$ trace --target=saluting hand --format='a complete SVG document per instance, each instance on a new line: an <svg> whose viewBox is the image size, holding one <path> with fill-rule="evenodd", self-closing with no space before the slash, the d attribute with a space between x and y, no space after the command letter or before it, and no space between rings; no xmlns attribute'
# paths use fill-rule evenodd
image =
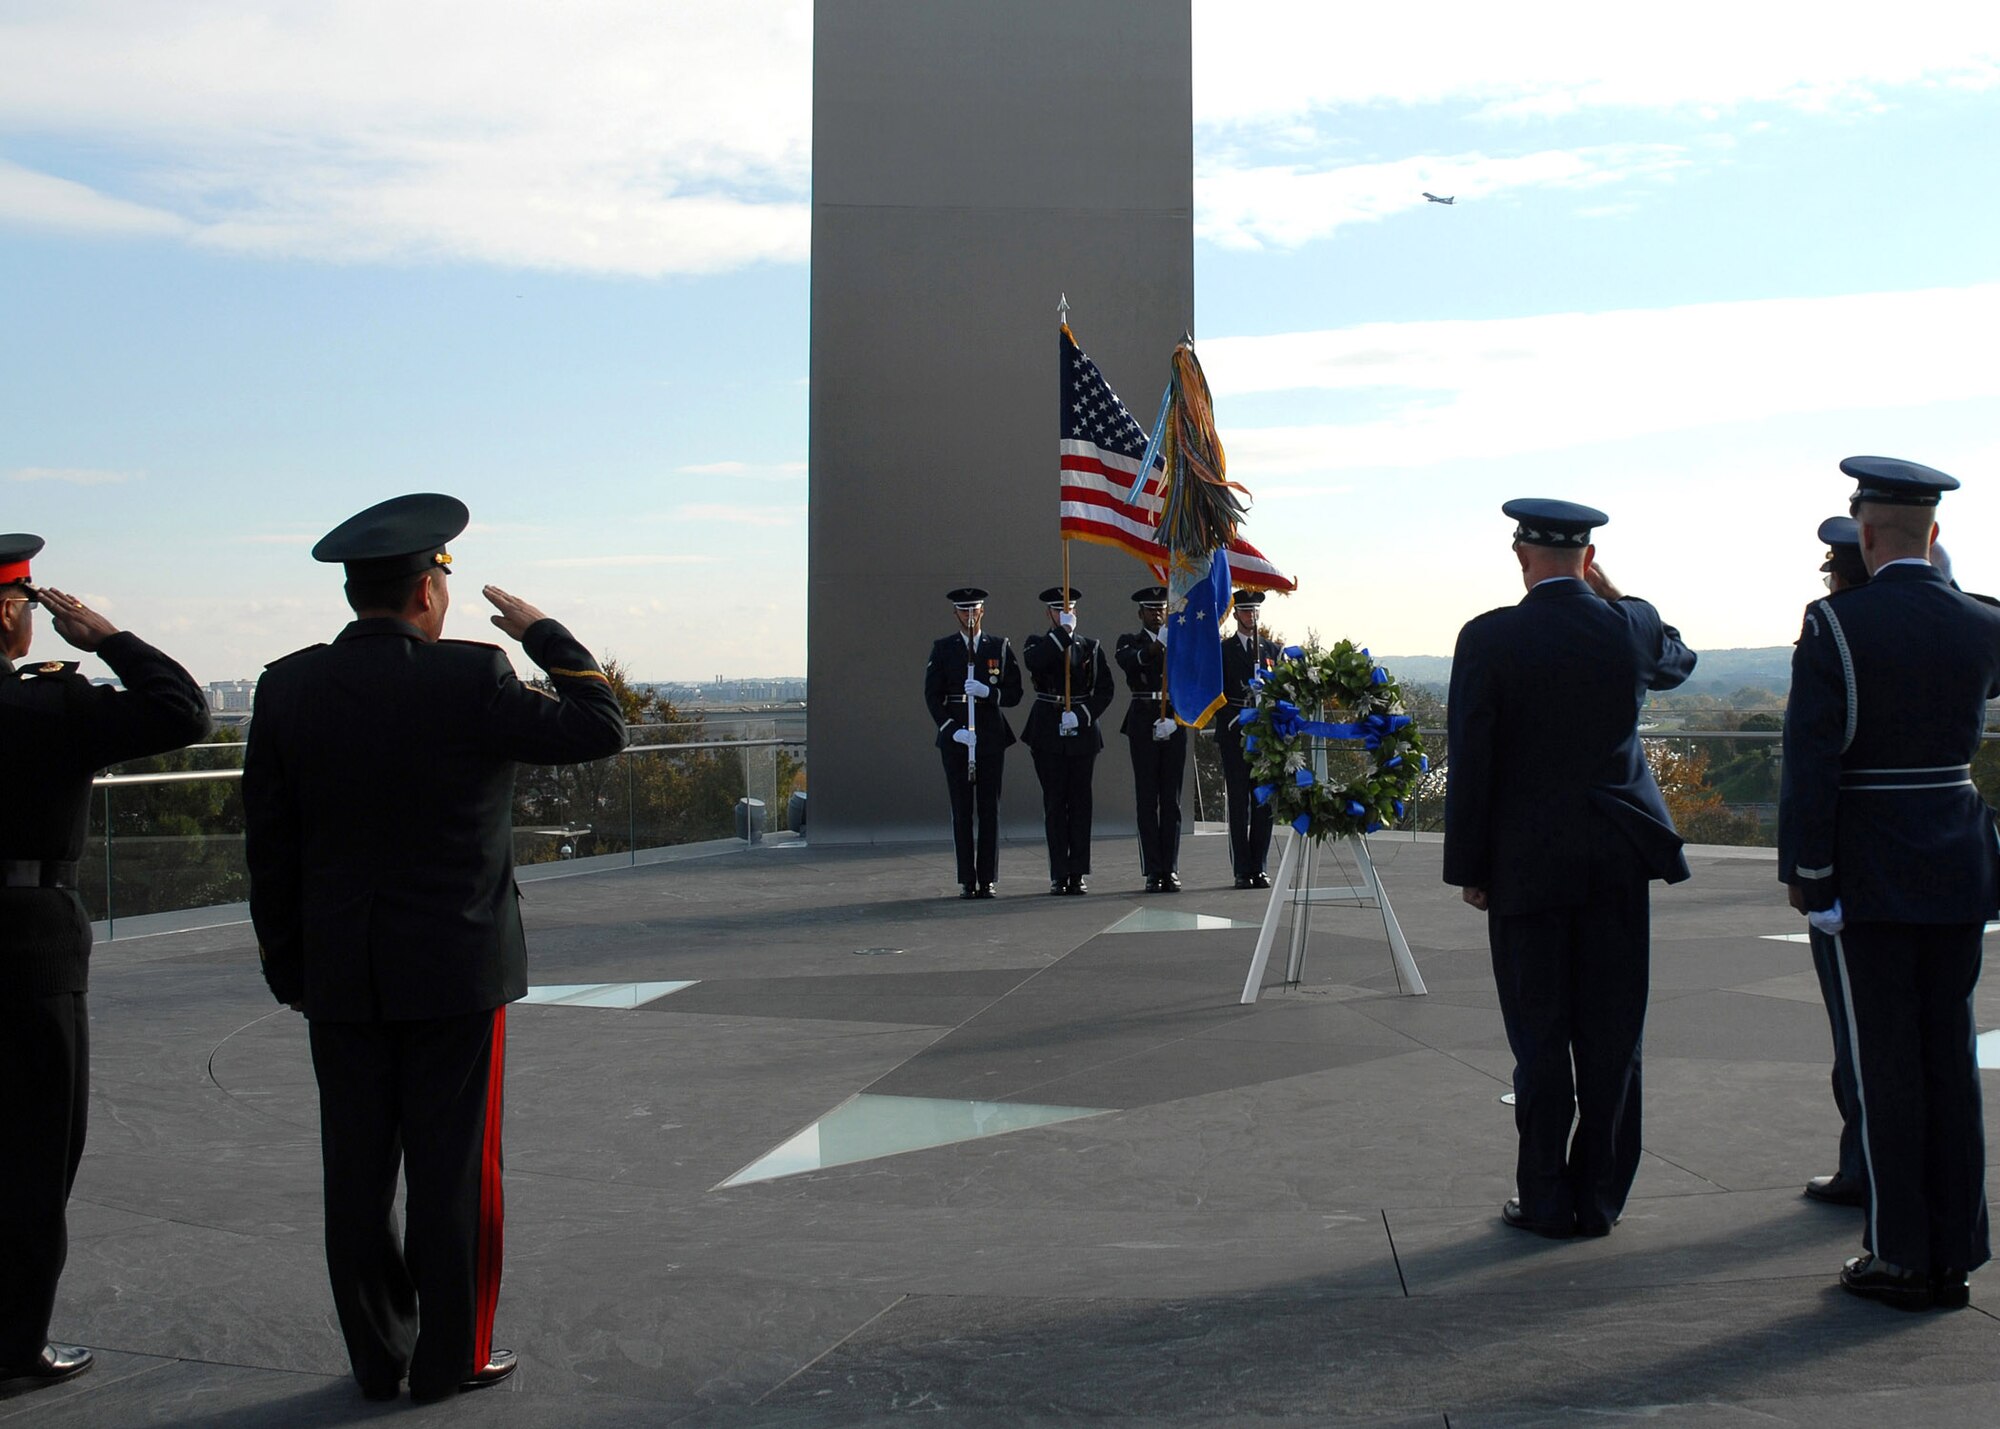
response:
<svg viewBox="0 0 2000 1429"><path fill-rule="evenodd" d="M1591 590L1607 601L1616 601L1622 598L1622 591L1614 584L1593 559L1586 564L1582 577Z"/></svg>
<svg viewBox="0 0 2000 1429"><path fill-rule="evenodd" d="M52 588L43 587L36 592L41 604L50 611L53 629L68 643L81 651L94 652L108 639L119 632L116 626L72 596Z"/></svg>
<svg viewBox="0 0 2000 1429"><path fill-rule="evenodd" d="M520 641L531 626L547 617L539 609L494 585L486 585L481 592L499 612L491 618L492 624L514 640Z"/></svg>

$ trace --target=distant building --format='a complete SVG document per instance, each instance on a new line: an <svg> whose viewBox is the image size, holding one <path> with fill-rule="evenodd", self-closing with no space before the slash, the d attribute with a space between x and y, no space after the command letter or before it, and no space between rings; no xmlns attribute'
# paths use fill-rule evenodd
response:
<svg viewBox="0 0 2000 1429"><path fill-rule="evenodd" d="M253 709L256 682L252 680L210 682L206 687L209 710L214 714L237 713L247 714Z"/></svg>

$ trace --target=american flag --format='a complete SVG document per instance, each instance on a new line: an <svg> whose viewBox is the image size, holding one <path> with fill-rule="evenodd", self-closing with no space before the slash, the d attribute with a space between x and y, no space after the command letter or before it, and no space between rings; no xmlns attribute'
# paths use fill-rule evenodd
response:
<svg viewBox="0 0 2000 1429"><path fill-rule="evenodd" d="M1123 549L1147 563L1163 581L1168 555L1156 533L1162 502L1160 465L1158 460L1135 499L1126 500L1148 444L1148 431L1135 419L1064 325L1060 332L1060 526L1062 537L1094 541ZM1239 537L1229 545L1229 564L1240 587L1284 591L1296 590L1296 581L1284 575L1254 547Z"/></svg>

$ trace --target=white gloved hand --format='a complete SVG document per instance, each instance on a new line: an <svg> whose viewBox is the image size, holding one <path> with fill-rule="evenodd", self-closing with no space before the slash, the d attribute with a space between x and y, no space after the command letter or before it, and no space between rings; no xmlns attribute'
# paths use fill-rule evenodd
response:
<svg viewBox="0 0 2000 1429"><path fill-rule="evenodd" d="M1058 613L1057 622L1065 631L1073 631L1076 625L1076 617L1073 611L1065 610Z"/></svg>
<svg viewBox="0 0 2000 1429"><path fill-rule="evenodd" d="M1164 718L1153 722L1153 738L1157 741L1166 741L1172 737L1177 727L1176 721Z"/></svg>
<svg viewBox="0 0 2000 1429"><path fill-rule="evenodd" d="M970 749L975 745L976 737L972 731L965 729L961 729L954 732L951 737L953 741Z"/></svg>
<svg viewBox="0 0 2000 1429"><path fill-rule="evenodd" d="M1151 633L1156 642L1163 647L1167 646L1168 640L1168 635L1166 627L1162 626L1161 628Z"/></svg>
<svg viewBox="0 0 2000 1429"><path fill-rule="evenodd" d="M991 687L975 678L969 677L964 682L963 691L966 696L983 699L989 697L991 693Z"/></svg>
<svg viewBox="0 0 2000 1429"><path fill-rule="evenodd" d="M1837 898L1834 904L1827 910L1809 913L1808 920L1811 926L1828 935L1837 935L1844 930L1844 913L1841 901Z"/></svg>
<svg viewBox="0 0 2000 1429"><path fill-rule="evenodd" d="M1075 711L1064 711L1060 718L1060 730L1062 734L1067 735L1075 734L1079 727L1079 719Z"/></svg>

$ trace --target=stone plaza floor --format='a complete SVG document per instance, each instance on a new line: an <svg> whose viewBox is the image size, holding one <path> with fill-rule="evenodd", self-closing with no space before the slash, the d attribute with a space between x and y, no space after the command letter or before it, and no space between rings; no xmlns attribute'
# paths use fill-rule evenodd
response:
<svg viewBox="0 0 2000 1429"><path fill-rule="evenodd" d="M1267 1425L1982 1425L2000 1422L2000 1279L1975 1275L1970 1312L1913 1315L1852 1299L1833 1277L1858 1244L1861 1213L1806 1202L1799 1187L1835 1160L1827 1030L1809 960L1766 853L1696 850L1692 882L1656 892L1641 1172L1623 1223L1606 1239L1552 1243L1501 1226L1514 1156L1506 1048L1479 917L1439 882L1436 842L1381 840L1376 856L1430 992L1400 997L1377 914L1317 907L1302 986L1237 1004L1266 895L1229 888L1225 839L1187 840L1180 897L1141 896L1132 841L1099 841L1090 897L1048 898L1038 846L1007 846L998 902L957 902L944 845L832 851L776 842L722 856L526 883L534 1003L509 1010L505 1272L495 1343L518 1351L522 1369L505 1384L426 1409L366 1403L348 1372L323 1268L315 1096L302 1019L270 1003L247 924L101 943L93 973L94 1093L54 1334L98 1349L96 1370L63 1387L0 1390L0 1425L314 1426L428 1419L509 1426L958 1424ZM1980 992L1980 1028L2000 1026L2000 993Z"/></svg>

